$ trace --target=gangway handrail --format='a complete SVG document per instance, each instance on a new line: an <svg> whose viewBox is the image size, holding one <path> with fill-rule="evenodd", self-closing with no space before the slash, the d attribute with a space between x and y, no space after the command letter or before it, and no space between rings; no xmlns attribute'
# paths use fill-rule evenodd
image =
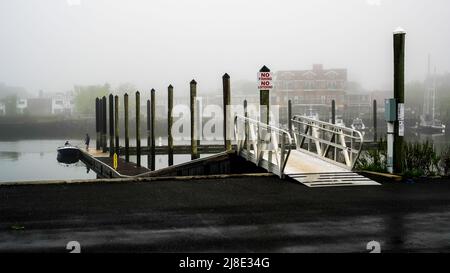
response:
<svg viewBox="0 0 450 273"><path fill-rule="evenodd" d="M312 155L342 166L349 170L353 170L360 155L364 141L362 133L354 129L326 122L300 115L294 115L291 120L292 127L290 129L294 135L294 137L296 148L304 152L307 152ZM337 153L338 149L344 157L344 163L340 162L338 157L337 159ZM330 148L334 148L334 158L330 159L328 156ZM314 143L316 147L315 153L311 151L311 143ZM303 148L306 140L308 140L308 150ZM328 135L330 139L324 139L324 135ZM350 146L347 146L347 140L350 140ZM298 134L301 139L296 138Z"/></svg>
<svg viewBox="0 0 450 273"><path fill-rule="evenodd" d="M282 178L284 177L284 170L293 145L293 140L289 131L282 129L276 127L245 116L236 115L234 121L234 133L237 144L236 147L237 153L248 160L253 162L258 166L266 167L270 171ZM261 130L267 131L263 139L261 135ZM274 155L276 162L275 166L279 168L273 168L274 163L272 159ZM264 153L268 152L268 159L264 159Z"/></svg>

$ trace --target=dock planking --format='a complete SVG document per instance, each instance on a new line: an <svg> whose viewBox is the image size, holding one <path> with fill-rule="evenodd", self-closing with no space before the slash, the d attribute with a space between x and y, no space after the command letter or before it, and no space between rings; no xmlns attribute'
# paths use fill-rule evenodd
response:
<svg viewBox="0 0 450 273"><path fill-rule="evenodd" d="M119 173L123 176L134 176L149 172L150 170L144 167L138 167L136 163L131 162L127 162L123 159L119 157L118 160L118 166L116 170ZM113 168L113 158L107 157L98 157L96 159Z"/></svg>
<svg viewBox="0 0 450 273"><path fill-rule="evenodd" d="M144 167L140 167L135 163L131 162L127 162L125 159L118 157L118 162L117 169L114 169L113 158L109 157L109 153L95 150L91 150L87 151L80 149L81 155L81 160L98 174L99 177L114 178L120 178L139 175L145 173L150 172L150 170Z"/></svg>

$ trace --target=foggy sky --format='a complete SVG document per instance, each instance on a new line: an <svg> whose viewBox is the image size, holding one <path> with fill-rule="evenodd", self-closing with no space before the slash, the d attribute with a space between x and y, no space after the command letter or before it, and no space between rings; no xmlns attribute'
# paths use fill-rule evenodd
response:
<svg viewBox="0 0 450 273"><path fill-rule="evenodd" d="M134 83L142 92L150 89L165 90L169 83L174 84L176 93L187 92L189 82L193 77L199 82L198 89L203 92L220 88L222 74L228 72L234 80L244 79L256 81L256 72L264 64L273 70L309 69L313 63L323 63L325 68L348 68L349 81L358 81L367 89L390 89L392 85L392 31L401 25L407 32L406 80L423 79L427 71L427 57L429 52L439 72L450 71L450 0L308 0L261 0L255 1L233 0L60 0L0 0L0 81L10 85L26 87L29 92L34 93L41 89L50 92L71 90L74 84L101 84L108 82L114 86L126 82Z"/></svg>

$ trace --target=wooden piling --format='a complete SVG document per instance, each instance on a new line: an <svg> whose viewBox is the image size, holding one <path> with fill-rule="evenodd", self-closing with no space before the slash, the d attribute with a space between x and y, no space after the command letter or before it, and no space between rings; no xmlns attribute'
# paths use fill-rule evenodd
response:
<svg viewBox="0 0 450 273"><path fill-rule="evenodd" d="M403 30L399 30L394 33L394 97L396 99L397 107L397 112L399 112L400 105L404 106L404 73L405 51L405 38L406 34ZM404 136L400 134L400 126L398 118L394 125L394 155L393 153L394 172L399 174L403 172L403 146Z"/></svg>
<svg viewBox="0 0 450 273"><path fill-rule="evenodd" d="M335 100L332 100L332 104L331 115L332 124L336 124L336 105ZM337 156L337 150L335 146L334 149L332 149L333 152L332 153L333 159L336 160ZM331 141L331 142L336 143L337 139L336 134L333 134Z"/></svg>
<svg viewBox="0 0 450 273"><path fill-rule="evenodd" d="M169 84L168 89L168 165L171 166L173 165L173 139L172 132L173 118L172 114L173 108L173 86Z"/></svg>
<svg viewBox="0 0 450 273"><path fill-rule="evenodd" d="M115 116L114 120L115 126L114 134L115 136L115 153L119 156L120 147L120 143L119 120L119 98L116 94L114 103L115 111L114 110Z"/></svg>
<svg viewBox="0 0 450 273"><path fill-rule="evenodd" d="M245 120L245 129L244 127L245 133L245 137L244 146L246 147L247 151L250 151L250 147L249 134L250 134L249 129L249 124L248 120ZM247 100L244 100L244 117L247 118L248 118L248 109Z"/></svg>
<svg viewBox="0 0 450 273"><path fill-rule="evenodd" d="M126 92L124 95L124 118L125 136L125 158L126 162L129 162L129 100L128 95Z"/></svg>
<svg viewBox="0 0 450 273"><path fill-rule="evenodd" d="M114 97L111 93L109 96L109 151L110 157L113 157L114 153Z"/></svg>
<svg viewBox="0 0 450 273"><path fill-rule="evenodd" d="M196 121L197 117L196 112L196 108L197 86L197 82L193 79L190 83L190 111L191 117L190 121L191 133L191 160L197 159L198 157L197 136L197 127Z"/></svg>
<svg viewBox="0 0 450 273"><path fill-rule="evenodd" d="M375 100L373 100L373 131L373 141L376 142L377 142L377 101Z"/></svg>
<svg viewBox="0 0 450 273"><path fill-rule="evenodd" d="M137 150L136 154L137 158L136 163L138 167L141 167L141 142L140 137L141 139L140 130L140 95L139 91L136 91L136 96L135 94L136 100L136 152Z"/></svg>
<svg viewBox="0 0 450 273"><path fill-rule="evenodd" d="M151 108L151 103L149 98L147 101L147 106L146 110L147 114L146 118L147 124L147 147L148 151L152 150L151 149ZM147 154L147 166L149 170L151 167L151 153L149 152Z"/></svg>
<svg viewBox="0 0 450 273"><path fill-rule="evenodd" d="M151 135L150 133L151 140L151 145L150 149L151 157L151 161L150 170L155 170L155 91L153 88L151 91L151 106L150 104L151 109L150 113L151 117L150 124Z"/></svg>
<svg viewBox="0 0 450 273"><path fill-rule="evenodd" d="M102 101L102 124L102 149L103 153L106 153L107 151L107 101L106 96L103 96Z"/></svg>
<svg viewBox="0 0 450 273"><path fill-rule="evenodd" d="M292 137L292 101L290 100L288 100L288 110L287 108L288 116L288 130Z"/></svg>
<svg viewBox="0 0 450 273"><path fill-rule="evenodd" d="M231 151L231 141L229 138L229 130L228 126L231 121L230 122L230 118L229 114L230 110L229 108L231 103L230 78L230 76L226 73L222 76L223 88L223 128L224 142L225 150L229 151L230 149Z"/></svg>
<svg viewBox="0 0 450 273"><path fill-rule="evenodd" d="M95 116L96 138L96 149L97 151L100 150L101 142L100 123L100 109L99 104L100 106L100 101L98 97L97 97L95 101Z"/></svg>
<svg viewBox="0 0 450 273"><path fill-rule="evenodd" d="M269 90L260 90L260 121L264 123L269 124L270 120L270 97ZM264 65L260 70L260 72L270 72L270 69Z"/></svg>

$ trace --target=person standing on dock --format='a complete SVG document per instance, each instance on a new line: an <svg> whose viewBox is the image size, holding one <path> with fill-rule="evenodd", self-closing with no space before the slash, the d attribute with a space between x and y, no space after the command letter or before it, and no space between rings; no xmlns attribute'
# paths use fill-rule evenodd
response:
<svg viewBox="0 0 450 273"><path fill-rule="evenodd" d="M86 151L90 151L89 150L90 137L89 134L86 134L85 141L86 147Z"/></svg>

